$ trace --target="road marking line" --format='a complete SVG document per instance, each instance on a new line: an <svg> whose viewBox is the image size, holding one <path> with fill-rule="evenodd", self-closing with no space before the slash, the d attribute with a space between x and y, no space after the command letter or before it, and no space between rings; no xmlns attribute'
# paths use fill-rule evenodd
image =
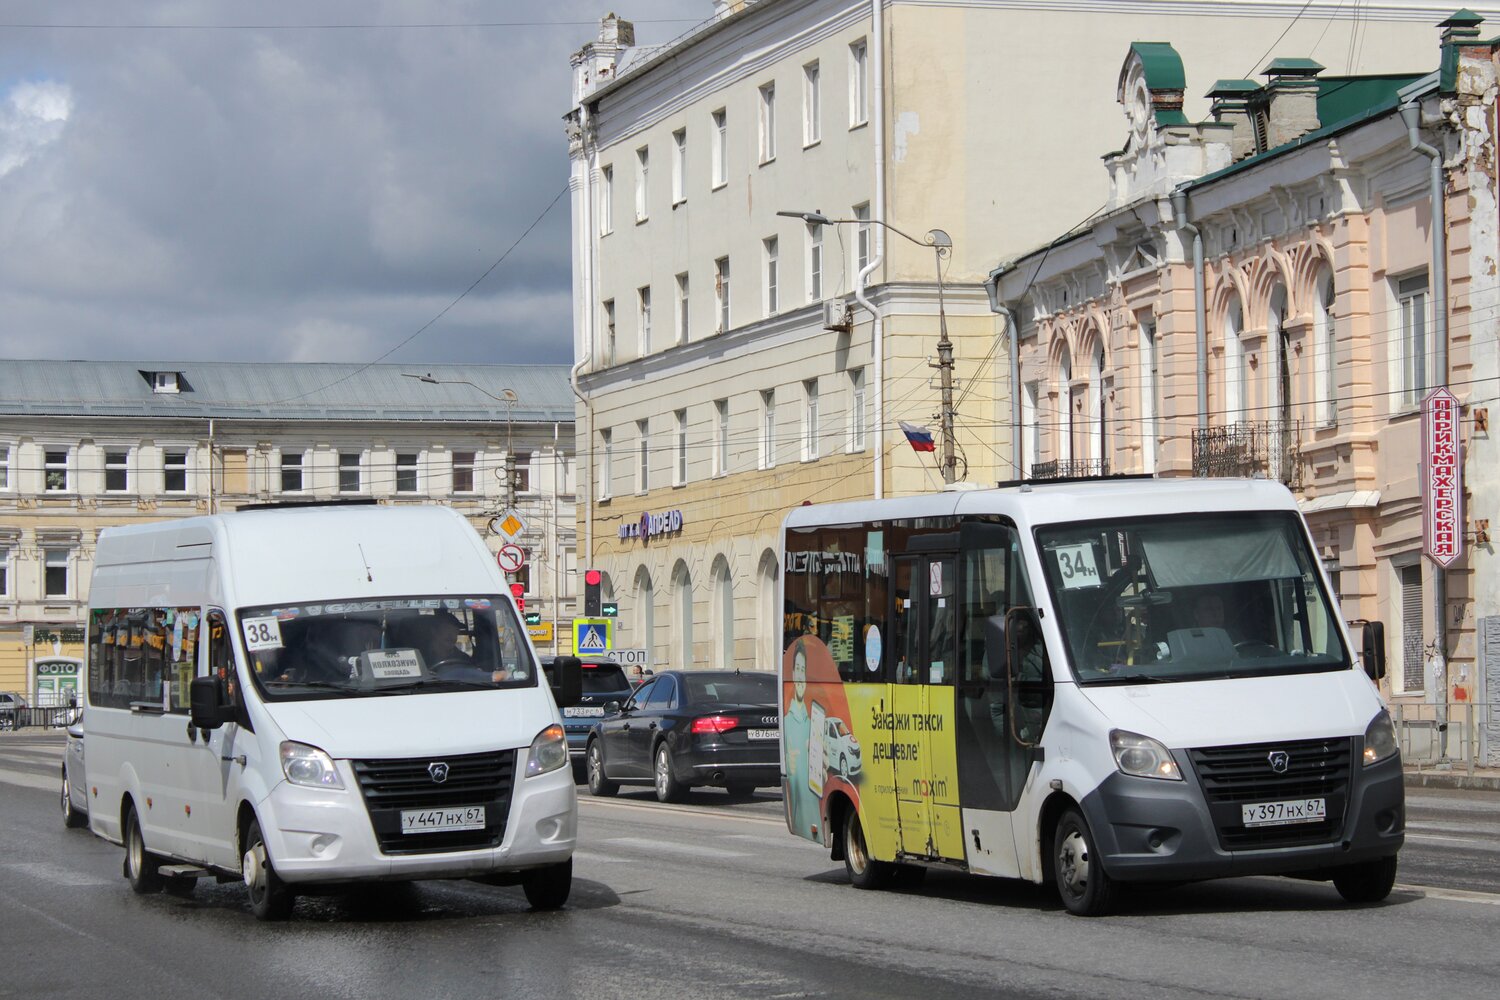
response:
<svg viewBox="0 0 1500 1000"><path fill-rule="evenodd" d="M1471 839L1425 834L1418 834L1407 832L1406 839L1419 841L1445 843L1462 845L1477 851L1490 852L1500 851L1500 844L1487 843Z"/></svg>
<svg viewBox="0 0 1500 1000"><path fill-rule="evenodd" d="M46 777L33 773L4 769L0 769L0 783L15 785L22 787L61 792L60 776Z"/></svg>
<svg viewBox="0 0 1500 1000"><path fill-rule="evenodd" d="M8 862L0 865L6 870L19 872L55 885L67 887L90 887L116 884L116 880L105 879L83 874L58 864L46 862Z"/></svg>
<svg viewBox="0 0 1500 1000"><path fill-rule="evenodd" d="M644 803L579 797L579 807L589 806L602 808L608 810L636 810L655 814L668 813L722 821L755 823L785 829L785 819L772 819L736 812L719 812L653 803Z"/></svg>
<svg viewBox="0 0 1500 1000"><path fill-rule="evenodd" d="M751 857L749 853L724 850L693 845L677 844L643 838L610 838L604 842L611 845L618 845L646 850L653 853L676 854L700 857L721 859Z"/></svg>
<svg viewBox="0 0 1500 1000"><path fill-rule="evenodd" d="M1405 891L1417 893L1425 897L1451 901L1475 903L1485 905L1500 906L1500 893L1490 893L1470 890L1450 889L1443 889L1410 884L1397 883L1393 888L1397 891Z"/></svg>
<svg viewBox="0 0 1500 1000"><path fill-rule="evenodd" d="M575 849L572 856L576 860L594 863L629 863L632 859L621 856L610 855L594 851Z"/></svg>

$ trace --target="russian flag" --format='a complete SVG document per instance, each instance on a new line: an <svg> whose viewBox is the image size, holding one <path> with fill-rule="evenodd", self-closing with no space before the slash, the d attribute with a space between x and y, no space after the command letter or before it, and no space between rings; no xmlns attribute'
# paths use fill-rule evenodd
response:
<svg viewBox="0 0 1500 1000"><path fill-rule="evenodd" d="M932 434L926 427L914 425L903 421L898 421L900 427L915 452L935 452L935 445Z"/></svg>

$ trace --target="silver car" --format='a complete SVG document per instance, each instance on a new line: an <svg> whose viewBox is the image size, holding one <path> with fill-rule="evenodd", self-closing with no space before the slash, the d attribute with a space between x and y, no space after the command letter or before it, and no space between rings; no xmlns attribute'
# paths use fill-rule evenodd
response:
<svg viewBox="0 0 1500 1000"><path fill-rule="evenodd" d="M84 827L88 821L88 802L84 766L84 731L81 714L66 729L67 743L61 771L62 782L60 800L65 826L69 828Z"/></svg>
<svg viewBox="0 0 1500 1000"><path fill-rule="evenodd" d="M0 730L12 730L17 728L19 712L27 707L27 702L20 694L9 692L0 692Z"/></svg>

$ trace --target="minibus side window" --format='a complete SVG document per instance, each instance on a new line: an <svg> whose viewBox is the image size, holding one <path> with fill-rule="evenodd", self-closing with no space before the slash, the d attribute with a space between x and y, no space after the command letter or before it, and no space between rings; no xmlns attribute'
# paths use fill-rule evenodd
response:
<svg viewBox="0 0 1500 1000"><path fill-rule="evenodd" d="M167 699L166 708L170 713L187 715L190 709L190 683L196 672L199 616L198 607L156 609L156 620L161 640L160 659L162 670L161 682L165 689Z"/></svg>
<svg viewBox="0 0 1500 1000"><path fill-rule="evenodd" d="M207 641L207 654L206 661L207 675L219 678L223 682L225 703L239 710L243 701L239 679L235 666L233 648L225 614L221 610L213 609L206 616L204 633Z"/></svg>

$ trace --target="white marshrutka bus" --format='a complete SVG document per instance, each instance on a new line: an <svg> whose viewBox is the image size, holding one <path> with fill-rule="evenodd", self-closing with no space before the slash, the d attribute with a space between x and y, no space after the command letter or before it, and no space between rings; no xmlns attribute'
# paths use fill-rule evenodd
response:
<svg viewBox="0 0 1500 1000"><path fill-rule="evenodd" d="M550 692L496 565L472 527L447 507L326 506L255 510L103 530L98 541L90 595L84 717L89 825L94 833L126 847L124 871L136 892L188 891L198 877L245 881L254 913L265 920L287 917L297 893L351 882L465 877L522 886L534 907L561 907L568 895L576 830L576 794L557 702L577 698L577 661L567 661Z"/></svg>
<svg viewBox="0 0 1500 1000"><path fill-rule="evenodd" d="M1054 883L1068 909L1083 916L1108 912L1123 882L1174 882L1256 873L1329 879L1347 900L1373 903L1390 893L1404 836L1403 777L1393 725L1373 682L1384 673L1383 628L1363 622L1363 650L1356 654L1294 499L1284 487L1264 480L1117 480L947 490L937 495L797 507L783 526L782 763L787 821L792 832L828 846L860 888L918 877L931 867Z"/></svg>

